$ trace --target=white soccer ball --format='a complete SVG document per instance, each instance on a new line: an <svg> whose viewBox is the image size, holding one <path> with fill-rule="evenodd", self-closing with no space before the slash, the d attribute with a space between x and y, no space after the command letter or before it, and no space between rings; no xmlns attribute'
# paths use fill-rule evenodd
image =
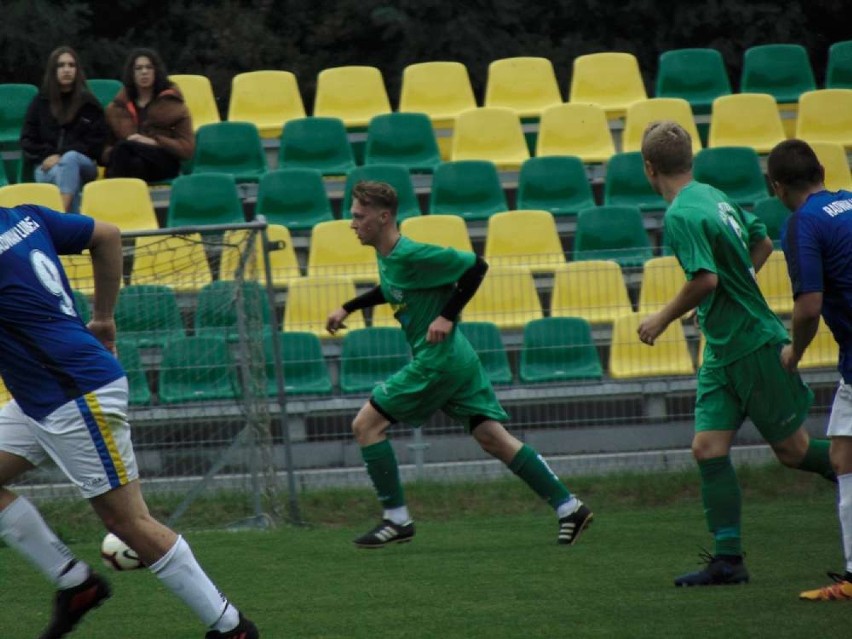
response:
<svg viewBox="0 0 852 639"><path fill-rule="evenodd" d="M126 571L144 568L145 566L138 556L136 552L133 550L118 537L112 533L108 533L104 538L101 545L101 556L104 564L113 569L119 571Z"/></svg>

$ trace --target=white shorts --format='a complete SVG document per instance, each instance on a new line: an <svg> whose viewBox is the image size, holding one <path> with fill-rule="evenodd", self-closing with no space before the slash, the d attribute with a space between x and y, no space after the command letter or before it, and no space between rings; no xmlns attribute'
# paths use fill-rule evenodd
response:
<svg viewBox="0 0 852 639"><path fill-rule="evenodd" d="M830 437L841 436L852 437L852 385L845 383L841 380L834 398L828 425L827 434Z"/></svg>
<svg viewBox="0 0 852 639"><path fill-rule="evenodd" d="M123 377L75 400L70 401L41 420L34 420L23 413L15 400L10 402L0 409L0 450L21 456L37 467L49 456L79 489L87 500L139 478L126 411L128 394L127 378Z"/></svg>

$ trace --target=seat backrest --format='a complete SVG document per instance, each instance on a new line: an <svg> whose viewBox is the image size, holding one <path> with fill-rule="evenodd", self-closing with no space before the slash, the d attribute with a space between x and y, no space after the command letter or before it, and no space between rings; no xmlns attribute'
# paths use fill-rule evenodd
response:
<svg viewBox="0 0 852 639"><path fill-rule="evenodd" d="M815 76L805 48L797 44L768 44L749 47L744 54L740 86L740 91L744 93L769 93L780 103L796 102L801 92L816 90Z"/></svg>
<svg viewBox="0 0 852 639"><path fill-rule="evenodd" d="M278 337L284 376L285 392L289 395L314 394L329 394L332 390L332 384L322 351L321 343L318 337L311 332L279 332ZM277 394L277 383L275 377L275 365L272 347L272 335L264 337L264 350L267 374L267 395L272 396Z"/></svg>
<svg viewBox="0 0 852 639"><path fill-rule="evenodd" d="M251 122L229 122L204 125L198 129L192 169L193 174L213 172L231 174L239 181L246 180L257 180L267 169L266 157L257 127Z"/></svg>
<svg viewBox="0 0 852 639"><path fill-rule="evenodd" d="M520 367L520 379L525 382L535 383L602 378L603 371L597 351L592 338L591 328L587 320L577 317L551 317L530 321L524 328Z"/></svg>
<svg viewBox="0 0 852 639"><path fill-rule="evenodd" d="M731 199L740 205L751 206L756 202L769 196L768 188L757 153L753 149L746 147L717 147L702 150L695 156L693 169L695 180L709 184L722 191Z"/></svg>
<svg viewBox="0 0 852 639"><path fill-rule="evenodd" d="M139 178L112 178L88 182L83 188L81 206L82 213L101 221L115 224L123 231L151 230L159 228L158 222L147 184Z"/></svg>
<svg viewBox="0 0 852 639"><path fill-rule="evenodd" d="M400 224L401 233L415 241L447 247L451 247L461 251L473 251L471 242L465 222L462 218L454 215L433 214L431 215L408 218Z"/></svg>
<svg viewBox="0 0 852 639"><path fill-rule="evenodd" d="M128 401L130 405L144 405L151 402L151 393L138 348L135 343L120 339L116 343L116 354L126 374L128 382Z"/></svg>
<svg viewBox="0 0 852 639"><path fill-rule="evenodd" d="M569 102L596 104L605 110L609 118L622 116L631 103L648 98L636 57L632 54L623 52L603 52L578 56L574 60L569 95Z"/></svg>
<svg viewBox="0 0 852 639"><path fill-rule="evenodd" d="M666 51L660 54L657 74L655 96L660 97L678 97L688 101L695 113L708 113L714 99L722 95L731 94L732 90L730 80L721 54L718 50L709 48L686 48Z"/></svg>
<svg viewBox="0 0 852 639"><path fill-rule="evenodd" d="M594 198L590 182L581 159L575 156L547 156L530 158L522 165L519 177L517 196L517 209L528 209L546 210L556 216L565 215L575 215L579 210L595 206Z"/></svg>
<svg viewBox="0 0 852 639"><path fill-rule="evenodd" d="M663 256L649 259L643 266L642 277L639 294L638 313L643 314L656 313L672 300L681 289L686 281L683 271L676 257L672 256Z"/></svg>
<svg viewBox="0 0 852 639"><path fill-rule="evenodd" d="M541 57L514 57L495 60L489 63L484 104L488 107L506 107L512 109L521 117L538 117L545 108L563 102L552 63L549 59Z"/></svg>
<svg viewBox="0 0 852 639"><path fill-rule="evenodd" d="M221 118L218 109L210 81L206 76L189 74L169 75L169 79L177 85L191 114L193 126L196 131L203 125L220 122Z"/></svg>
<svg viewBox="0 0 852 639"><path fill-rule="evenodd" d="M773 312L786 315L792 313L793 307L793 292L783 251L779 250L774 250L757 273L756 280L762 294Z"/></svg>
<svg viewBox="0 0 852 639"><path fill-rule="evenodd" d="M846 151L841 144L834 142L813 142L809 143L825 170L825 185L828 190L834 191L842 189L852 190L852 177Z"/></svg>
<svg viewBox="0 0 852 639"><path fill-rule="evenodd" d="M287 293L284 315L283 327L285 331L310 332L322 338L332 338L325 328L328 314L356 295L355 285L350 277L338 276L311 276L292 281ZM345 321L345 327L336 333L334 337L341 337L349 330L365 327L363 313L359 310L350 314Z"/></svg>
<svg viewBox="0 0 852 639"><path fill-rule="evenodd" d="M604 204L609 205L618 205L635 206L644 211L664 211L668 205L661 195L654 190L647 178L644 171L644 162L640 150L614 154L607 163L604 185Z"/></svg>
<svg viewBox="0 0 852 639"><path fill-rule="evenodd" d="M847 40L832 44L829 48L825 82L825 88L848 88L852 89L852 40Z"/></svg>
<svg viewBox="0 0 852 639"><path fill-rule="evenodd" d="M672 322L656 340L652 347L640 342L637 331L642 315L638 313L617 318L613 326L609 368L610 376L617 379L683 375L694 375L694 366L682 326L681 321Z"/></svg>
<svg viewBox="0 0 852 639"><path fill-rule="evenodd" d="M578 104L569 103L550 107L542 113L536 145L536 156L565 155L577 156L585 163L598 163L607 161L615 152L615 148L608 124L606 114L602 107L594 104Z"/></svg>
<svg viewBox="0 0 852 639"><path fill-rule="evenodd" d="M9 208L23 204L35 204L59 211L64 211L64 207L59 189L54 183L19 183L0 187L0 206Z"/></svg>
<svg viewBox="0 0 852 639"><path fill-rule="evenodd" d="M362 127L367 125L374 115L391 112L389 99L381 72L376 66L343 66L321 70L318 74L313 112L315 116L337 117L341 119L347 127Z"/></svg>
<svg viewBox="0 0 852 639"><path fill-rule="evenodd" d="M459 62L438 61L412 64L404 67L399 102L399 112L421 112L426 114L435 122L453 121L459 113L477 107L467 67Z"/></svg>
<svg viewBox="0 0 852 639"><path fill-rule="evenodd" d="M171 338L185 335L183 322L175 293L170 287L158 284L131 284L120 289L115 310L115 320L119 339L141 347L161 347Z"/></svg>
<svg viewBox="0 0 852 639"><path fill-rule="evenodd" d="M343 121L335 117L313 117L291 120L284 125L280 142L278 162L279 168L313 168L321 171L323 175L344 175L356 167L354 156Z"/></svg>
<svg viewBox="0 0 852 639"><path fill-rule="evenodd" d="M122 83L119 79L105 78L88 78L87 83L88 89L97 99L103 107L106 107L116 96L123 87Z"/></svg>
<svg viewBox="0 0 852 639"><path fill-rule="evenodd" d="M6 83L0 85L0 145L17 147L21 130L29 105L38 93L38 89L35 85L22 83Z"/></svg>
<svg viewBox="0 0 852 639"><path fill-rule="evenodd" d="M317 169L303 168L285 168L267 172L260 180L255 210L255 214L265 216L269 224L280 224L292 230L311 229L316 223L334 220L332 208L326 192L321 172Z"/></svg>
<svg viewBox="0 0 852 639"><path fill-rule="evenodd" d="M167 226L223 224L241 223L245 222L242 204L237 189L234 176L222 173L200 173L177 177L172 184L167 217Z"/></svg>
<svg viewBox="0 0 852 639"><path fill-rule="evenodd" d="M477 322L471 321L458 323L458 329L472 345L478 356L488 377L492 384L510 384L514 379L506 349L503 343L499 328L491 322Z"/></svg>
<svg viewBox="0 0 852 639"><path fill-rule="evenodd" d="M760 153L768 153L778 143L784 140L786 136L774 97L767 94L741 93L719 97L713 102L708 141L708 147L729 146L750 146Z"/></svg>
<svg viewBox="0 0 852 639"><path fill-rule="evenodd" d="M508 202L496 167L493 162L484 160L464 160L466 161L445 162L437 167L433 177L430 201L430 213L440 213L458 215L467 220L486 219L496 212L508 210Z"/></svg>
<svg viewBox="0 0 852 639"><path fill-rule="evenodd" d="M158 394L159 402L167 404L194 401L233 399L241 395L236 376L236 369L224 337L211 335L176 338L169 340L163 349L163 356L160 367Z"/></svg>
<svg viewBox="0 0 852 639"><path fill-rule="evenodd" d="M422 113L390 113L374 116L368 126L365 156L365 164L398 164L411 171L430 172L441 162L441 156L429 116Z"/></svg>
<svg viewBox="0 0 852 639"><path fill-rule="evenodd" d="M177 292L195 292L212 280L210 268L201 235L196 233L186 235L158 236L147 236L136 238L133 264L130 279L131 284L157 284L169 286Z"/></svg>
<svg viewBox="0 0 852 639"><path fill-rule="evenodd" d="M799 369L826 368L831 368L836 369L838 365L839 355L839 348L838 344L830 330L822 319L820 320L816 334L806 350L798 365Z"/></svg>
<svg viewBox="0 0 852 639"><path fill-rule="evenodd" d="M231 280L216 280L199 289L194 320L195 335L220 334L231 340L239 337L241 315L246 335L252 334L260 327L268 331L271 324L271 313L265 288L258 281L248 280L239 282ZM242 299L242 309L237 303Z"/></svg>
<svg viewBox="0 0 852 639"><path fill-rule="evenodd" d="M573 255L574 260L614 260L622 266L639 266L652 257L652 250L649 239L644 227L640 210L634 206L621 206L607 205L581 211L578 215L577 227L574 240Z"/></svg>
<svg viewBox="0 0 852 639"><path fill-rule="evenodd" d="M633 103L627 110L625 125L622 134L622 151L641 151L642 139L647 126L652 122L664 120L674 121L682 126L691 136L693 153L700 151L702 147L700 137L689 102L681 98L654 98Z"/></svg>
<svg viewBox="0 0 852 639"><path fill-rule="evenodd" d="M351 277L357 282L378 282L378 269L375 249L369 246L362 245L351 228L349 220L335 220L318 224L313 227L308 257L307 272L309 277L338 275Z"/></svg>
<svg viewBox="0 0 852 639"><path fill-rule="evenodd" d="M483 107L462 112L457 118L453 135L451 161L476 159L492 161L498 167L504 169L518 169L525 160L529 158L529 151L518 115L511 109L503 107Z"/></svg>
<svg viewBox="0 0 852 639"><path fill-rule="evenodd" d="M400 328L388 327L369 327L350 331L343 339L341 358L340 387L343 392L363 392L371 390L376 384L384 381L391 375L407 364L411 358L410 349L403 332Z"/></svg>
<svg viewBox="0 0 852 639"><path fill-rule="evenodd" d="M371 164L357 167L348 173L346 182L343 201L341 209L341 215L343 219L351 219L352 190L359 181L379 181L388 183L396 190L398 203L397 220L400 221L410 217L421 215L421 210L408 169L403 166L394 164Z"/></svg>
<svg viewBox="0 0 852 639"><path fill-rule="evenodd" d="M621 268L618 263L610 260L586 260L588 261L570 262L556 271L550 303L550 314L554 317L581 317L593 324L610 323L617 317L633 313L633 310Z"/></svg>
<svg viewBox="0 0 852 639"><path fill-rule="evenodd" d="M463 311L463 321L491 321L500 328L520 328L530 320L542 317L541 304L531 272L527 269L515 267L489 268L478 290Z"/></svg>
<svg viewBox="0 0 852 639"><path fill-rule="evenodd" d="M847 151L852 151L852 89L826 89L802 93L799 99L799 109L797 121L796 137L811 142L836 142L844 145Z"/></svg>
<svg viewBox="0 0 852 639"><path fill-rule="evenodd" d="M782 229L786 223L791 211L776 197L768 197L757 202L754 207L753 212L766 226L767 230L767 234L774 242L777 248L780 248L780 241Z"/></svg>
<svg viewBox="0 0 852 639"><path fill-rule="evenodd" d="M256 278L260 281L264 280L263 238L260 232L255 234L255 247L251 258L246 265L246 270L240 275L239 268L241 258L247 249L246 245L251 230L231 230L224 233L219 275L220 279ZM269 224L266 232L270 247L269 260L273 284L277 287L287 287L291 280L301 277L299 265L289 230L284 226L277 224Z"/></svg>
<svg viewBox="0 0 852 639"><path fill-rule="evenodd" d="M494 214L489 218L484 253L485 260L492 266L522 266L531 269L534 273L551 272L565 264L565 257L558 231L552 214L546 211L534 210L514 210Z"/></svg>
<svg viewBox="0 0 852 639"><path fill-rule="evenodd" d="M71 287L85 295L90 296L94 295L94 272L90 254L86 249L82 254L68 254L60 255L60 261L67 276Z"/></svg>
<svg viewBox="0 0 852 639"><path fill-rule="evenodd" d="M228 112L228 120L250 122L256 125L263 138L276 138L280 136L284 123L292 119L304 118L306 113L295 75L289 71L277 70L260 70L237 74L233 77Z"/></svg>

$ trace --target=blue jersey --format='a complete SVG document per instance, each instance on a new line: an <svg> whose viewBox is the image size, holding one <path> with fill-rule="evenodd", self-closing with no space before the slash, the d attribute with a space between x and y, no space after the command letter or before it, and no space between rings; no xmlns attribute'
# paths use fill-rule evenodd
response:
<svg viewBox="0 0 852 639"><path fill-rule="evenodd" d="M124 372L116 359L83 324L75 309L70 285L57 255L79 253L88 245L94 229L94 220L81 215L59 213L43 207L24 205L9 209L0 207L0 373L8 389L26 415L39 420L62 405L123 376Z"/></svg>
<svg viewBox="0 0 852 639"><path fill-rule="evenodd" d="M792 284L794 297L804 293L823 292L822 316L840 346L839 369L846 383L852 383L852 192L846 191L831 192L822 191L809 196L803 205L791 215L782 234L782 243Z"/></svg>

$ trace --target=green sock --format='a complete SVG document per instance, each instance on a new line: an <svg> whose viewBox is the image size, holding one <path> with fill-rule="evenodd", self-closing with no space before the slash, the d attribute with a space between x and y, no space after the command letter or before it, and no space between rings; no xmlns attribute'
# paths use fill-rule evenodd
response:
<svg viewBox="0 0 852 639"><path fill-rule="evenodd" d="M741 492L736 473L729 456L723 456L698 462L701 479L702 501L709 530L715 536L715 555L741 555Z"/></svg>
<svg viewBox="0 0 852 639"><path fill-rule="evenodd" d="M805 455L798 467L799 470L816 473L828 480L837 483L837 478L831 464L829 456L830 440L822 439L811 439Z"/></svg>
<svg viewBox="0 0 852 639"><path fill-rule="evenodd" d="M380 502L385 509L397 508L405 505L404 494L394 450L387 439L378 443L361 448L361 453Z"/></svg>
<svg viewBox="0 0 852 639"><path fill-rule="evenodd" d="M531 447L524 444L507 467L520 478L537 494L555 509L561 504L571 499L571 494L538 453Z"/></svg>

